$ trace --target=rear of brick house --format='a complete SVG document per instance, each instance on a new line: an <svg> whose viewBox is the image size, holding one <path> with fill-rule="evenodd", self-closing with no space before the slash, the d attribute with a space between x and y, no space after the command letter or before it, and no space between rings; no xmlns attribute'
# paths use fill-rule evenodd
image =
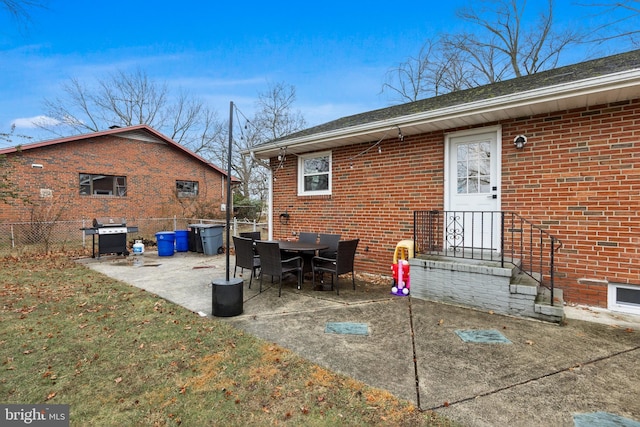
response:
<svg viewBox="0 0 640 427"><path fill-rule="evenodd" d="M255 148L253 155L270 160L272 167L272 230L274 238L290 238L299 231L338 232L345 238L361 238L356 259L357 271L388 275L396 243L405 239L415 239L414 211L480 210L514 212L562 242L554 258L555 288L563 290L564 302L607 307L640 314L640 56L640 50L478 88L339 119ZM487 178L469 205L458 199L461 157L460 147L484 146L496 169L486 173ZM305 159L329 159L328 191L304 191ZM620 290L629 304L616 307L615 290ZM527 142L520 150L513 143L520 136ZM279 219L282 213L288 214L286 222ZM543 262L549 263L547 252Z"/></svg>
<svg viewBox="0 0 640 427"><path fill-rule="evenodd" d="M140 218L189 218L203 211L209 211L221 215L221 206L226 201L226 173L145 124L36 143L0 150L5 156L9 180L18 185L19 197L4 204L0 213L0 222L28 222L43 209L49 209L47 220L70 220L87 219L90 227L92 219L104 217L134 221Z"/></svg>

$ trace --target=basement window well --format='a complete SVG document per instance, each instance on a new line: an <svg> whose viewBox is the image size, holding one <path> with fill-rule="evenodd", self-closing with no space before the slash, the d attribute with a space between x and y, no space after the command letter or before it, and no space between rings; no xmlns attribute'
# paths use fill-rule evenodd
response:
<svg viewBox="0 0 640 427"><path fill-rule="evenodd" d="M612 283L608 285L608 309L615 311L633 314L640 315L640 286L630 285L625 285Z"/></svg>

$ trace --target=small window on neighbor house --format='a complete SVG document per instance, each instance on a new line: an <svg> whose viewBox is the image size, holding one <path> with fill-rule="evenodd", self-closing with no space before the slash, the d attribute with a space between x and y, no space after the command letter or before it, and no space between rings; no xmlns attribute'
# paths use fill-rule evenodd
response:
<svg viewBox="0 0 640 427"><path fill-rule="evenodd" d="M198 195L198 181L194 181L176 180L176 189L178 197L194 197Z"/></svg>
<svg viewBox="0 0 640 427"><path fill-rule="evenodd" d="M79 176L80 195L102 195L123 197L127 195L127 191L126 176L118 176L94 174L81 174Z"/></svg>
<svg viewBox="0 0 640 427"><path fill-rule="evenodd" d="M298 195L327 195L331 194L331 176L332 158L330 152L323 152L299 156L298 173Z"/></svg>

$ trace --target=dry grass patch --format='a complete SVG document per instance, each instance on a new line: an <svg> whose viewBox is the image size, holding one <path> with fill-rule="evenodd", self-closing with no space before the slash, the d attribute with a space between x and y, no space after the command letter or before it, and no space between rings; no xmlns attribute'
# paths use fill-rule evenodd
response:
<svg viewBox="0 0 640 427"><path fill-rule="evenodd" d="M0 340L0 401L7 403L53 403L70 405L72 425L223 425L227 426L262 425L451 425L448 421L416 410L410 403L401 401L384 391L373 389L346 377L327 371L274 344L261 341L215 319L201 317L154 295L101 275L62 256L0 258L0 289L2 334Z"/></svg>

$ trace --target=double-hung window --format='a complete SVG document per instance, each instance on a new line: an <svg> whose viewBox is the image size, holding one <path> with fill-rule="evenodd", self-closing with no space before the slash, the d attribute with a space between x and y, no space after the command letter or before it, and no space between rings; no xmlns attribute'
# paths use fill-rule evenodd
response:
<svg viewBox="0 0 640 427"><path fill-rule="evenodd" d="M322 152L299 156L298 171L298 195L331 195L331 183L332 161L331 152Z"/></svg>

